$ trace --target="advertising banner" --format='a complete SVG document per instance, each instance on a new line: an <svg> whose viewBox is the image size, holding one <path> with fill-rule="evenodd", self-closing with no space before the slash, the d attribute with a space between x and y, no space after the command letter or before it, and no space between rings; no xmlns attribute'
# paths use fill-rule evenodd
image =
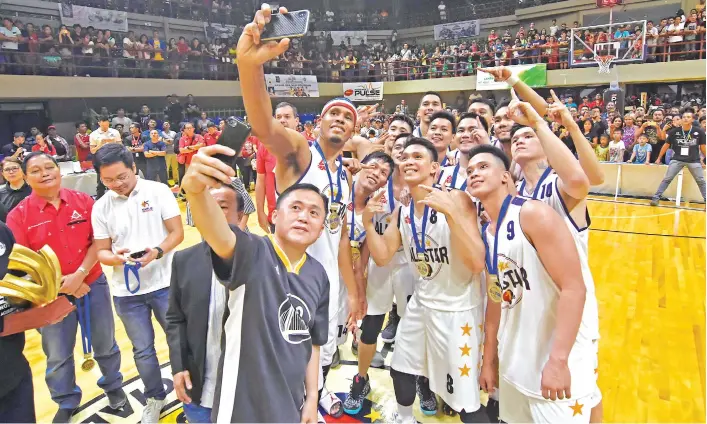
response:
<svg viewBox="0 0 707 424"><path fill-rule="evenodd" d="M480 31L480 24L479 20L471 20L467 21L463 21L451 23L440 24L434 26L434 36L435 40L452 40L462 38L466 38L478 36Z"/></svg>
<svg viewBox="0 0 707 424"><path fill-rule="evenodd" d="M290 75L266 74L265 76L267 91L271 97L319 97L319 91L316 76L308 75Z"/></svg>
<svg viewBox="0 0 707 424"><path fill-rule="evenodd" d="M383 82L373 82L369 83L343 83L344 96L348 99L355 102L374 102L383 100Z"/></svg>
<svg viewBox="0 0 707 424"><path fill-rule="evenodd" d="M91 26L97 29L124 32L128 32L128 25L127 12L103 9L84 6L73 5L66 3L59 3L58 5L62 24L68 27L78 24L84 28Z"/></svg>
<svg viewBox="0 0 707 424"><path fill-rule="evenodd" d="M530 64L528 65L517 65L507 66L511 71L513 75L515 75L529 86L535 88L547 86L547 69L546 64ZM495 82L493 75L480 71L476 74L476 90L506 90L510 88L505 82Z"/></svg>

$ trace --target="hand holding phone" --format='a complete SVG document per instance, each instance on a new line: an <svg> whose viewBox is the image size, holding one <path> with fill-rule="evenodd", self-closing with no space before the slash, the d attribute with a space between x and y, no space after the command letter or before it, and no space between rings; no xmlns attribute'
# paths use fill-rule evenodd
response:
<svg viewBox="0 0 707 424"><path fill-rule="evenodd" d="M241 121L234 117L230 117L226 119L226 124L222 133L218 140L218 144L226 146L232 149L236 152L236 156L228 156L219 154L213 156L235 169L236 159L237 159L246 140L251 132L251 127L243 121Z"/></svg>
<svg viewBox="0 0 707 424"><path fill-rule="evenodd" d="M258 67L278 56L282 55L289 47L289 37L302 36L308 30L309 11L300 11L289 17L287 9L283 7L279 8L278 18L274 18L278 26L271 24L274 16L269 5L263 4L260 10L256 12L253 22L246 26L239 39L236 52L238 59L238 67L242 69L249 66ZM270 40L280 40L276 42L263 42ZM266 25L268 25L267 33L263 34L266 30Z"/></svg>
<svg viewBox="0 0 707 424"><path fill-rule="evenodd" d="M142 257L147 253L146 250L142 250L137 252L132 253L129 255L131 259L138 259Z"/></svg>

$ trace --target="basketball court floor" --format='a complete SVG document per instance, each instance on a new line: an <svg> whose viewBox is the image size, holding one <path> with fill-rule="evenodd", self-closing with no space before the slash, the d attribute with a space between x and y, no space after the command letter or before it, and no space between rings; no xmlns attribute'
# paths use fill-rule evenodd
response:
<svg viewBox="0 0 707 424"><path fill-rule="evenodd" d="M621 199L617 202L601 197L594 197L588 202L592 218L590 237L590 263L596 284L600 319L599 384L603 394L605 422L705 422L705 205L688 204L679 209L665 203L660 207L650 207L647 200ZM130 342L120 321L116 316L116 336L122 355L122 370L130 405L117 415L109 410L107 400L95 382L101 376L97 366L90 372L80 371L82 354L79 335L75 350L77 381L83 392L81 411L74 417L76 422L139 422L144 401L143 388L133 361ZM345 415L335 422L384 422L395 410L395 400L388 370L376 369L370 371L372 391L360 415L355 417ZM38 332L28 332L25 352L33 370L38 422L50 422L58 406L51 400L44 378L46 362ZM169 390L168 403L163 412L161 422L185 422L181 404L176 399L172 386L167 343L163 332L157 330L156 348L163 371L163 380ZM350 342L341 347L342 365L329 374L328 387L343 398L348 391L352 376L357 371L356 357L351 354ZM422 422L459 422L459 418L448 418L439 413L434 417L423 417L417 409L416 418ZM185 226L185 239L181 248L201 241L195 228ZM391 355L390 346L379 345L389 365ZM257 218L253 215L248 225L258 233Z"/></svg>

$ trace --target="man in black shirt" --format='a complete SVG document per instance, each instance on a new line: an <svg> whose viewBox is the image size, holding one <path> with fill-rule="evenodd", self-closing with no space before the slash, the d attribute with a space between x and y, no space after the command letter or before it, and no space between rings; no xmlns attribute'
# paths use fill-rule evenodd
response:
<svg viewBox="0 0 707 424"><path fill-rule="evenodd" d="M669 164L665 176L653 197L651 201L651 206L658 206L661 195L668 187L677 174L686 166L695 180L701 192L703 199L707 200L705 192L706 190L704 172L700 160L700 152L705 155L705 131L700 127L694 125L694 111L690 108L686 108L682 115L682 123L681 127L670 129L666 135L666 142L661 149L655 162L658 165L668 148L672 148L674 154Z"/></svg>
<svg viewBox="0 0 707 424"><path fill-rule="evenodd" d="M166 116L165 119L169 121L171 127L175 128L179 128L179 125L183 118L183 108L179 101L178 95L174 94L167 97L167 105L165 108L164 112Z"/></svg>
<svg viewBox="0 0 707 424"><path fill-rule="evenodd" d="M281 193L273 213L275 234L264 237L247 234L234 227L230 231L226 218L206 188L230 183L235 173L231 167L212 156L216 154L234 156L236 151L219 144L202 148L194 157L181 185L191 206L194 223L208 245L215 275L229 292L223 335L219 374L211 422L317 422L319 358L320 346L326 344L328 336L329 280L322 265L306 253L306 249L316 241L323 231L328 201L315 186L308 184L295 184Z"/></svg>
<svg viewBox="0 0 707 424"><path fill-rule="evenodd" d="M193 95L189 94L187 97L187 101L185 105L185 112L187 117L190 122L193 122L199 118L201 111L199 107L195 102Z"/></svg>
<svg viewBox="0 0 707 424"><path fill-rule="evenodd" d="M6 157L2 163L2 173L6 183L4 186L0 187L0 220L5 223L7 214L25 198L31 194L32 190L30 186L26 182L21 167L22 162L18 159L13 157Z"/></svg>
<svg viewBox="0 0 707 424"><path fill-rule="evenodd" d="M12 304L4 297L0 296L0 362L3 368L3 374L0 380L0 422L28 423L36 422L32 376L30 366L23 354L25 339L24 331L38 328L61 321L66 316L75 308L64 296L42 307L36 307L23 311ZM13 235L4 223L0 223L0 274L4 279L8 269L9 257L15 242Z"/></svg>
<svg viewBox="0 0 707 424"><path fill-rule="evenodd" d="M9 157L14 156L21 160L22 160L24 154L25 132L16 132L14 135L13 142L2 147L1 153L5 158Z"/></svg>

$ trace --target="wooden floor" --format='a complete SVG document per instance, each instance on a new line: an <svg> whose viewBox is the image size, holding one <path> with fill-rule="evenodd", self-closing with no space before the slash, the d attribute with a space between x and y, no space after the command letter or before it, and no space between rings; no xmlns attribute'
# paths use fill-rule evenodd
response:
<svg viewBox="0 0 707 424"><path fill-rule="evenodd" d="M592 219L590 238L590 262L596 284L600 318L599 384L603 394L605 422L705 422L705 211L677 209L667 204L661 207L649 207L647 201L628 199L615 202L598 198L589 202ZM95 382L100 376L98 368L88 373L77 371L77 380L83 391L82 409L75 419L86 422L136 422L140 419L142 387L133 362L130 343L120 321L116 316L116 337L122 353L122 369L131 406L118 417L105 410L107 401ZM37 417L40 422L50 422L56 410L44 381L45 361L38 333L32 332L27 336L26 354L33 368ZM388 372L374 369L371 373L373 391L369 397L374 404L375 411L372 416L369 403L360 416L347 421L366 422L391 413L396 406ZM343 366L331 372L328 386L332 391L347 393L356 363L348 344L341 348ZM157 350L166 383L171 384L167 344L163 332L157 331ZM184 422L183 414L172 390L168 397L170 403L163 413L163 422ZM195 229L187 227L183 248L200 241ZM457 418L418 416L418 420L425 422L460 422ZM80 336L74 356L81 359ZM249 227L258 228L253 215ZM687 205L698 210L701 205ZM385 355L388 363L391 355Z"/></svg>

